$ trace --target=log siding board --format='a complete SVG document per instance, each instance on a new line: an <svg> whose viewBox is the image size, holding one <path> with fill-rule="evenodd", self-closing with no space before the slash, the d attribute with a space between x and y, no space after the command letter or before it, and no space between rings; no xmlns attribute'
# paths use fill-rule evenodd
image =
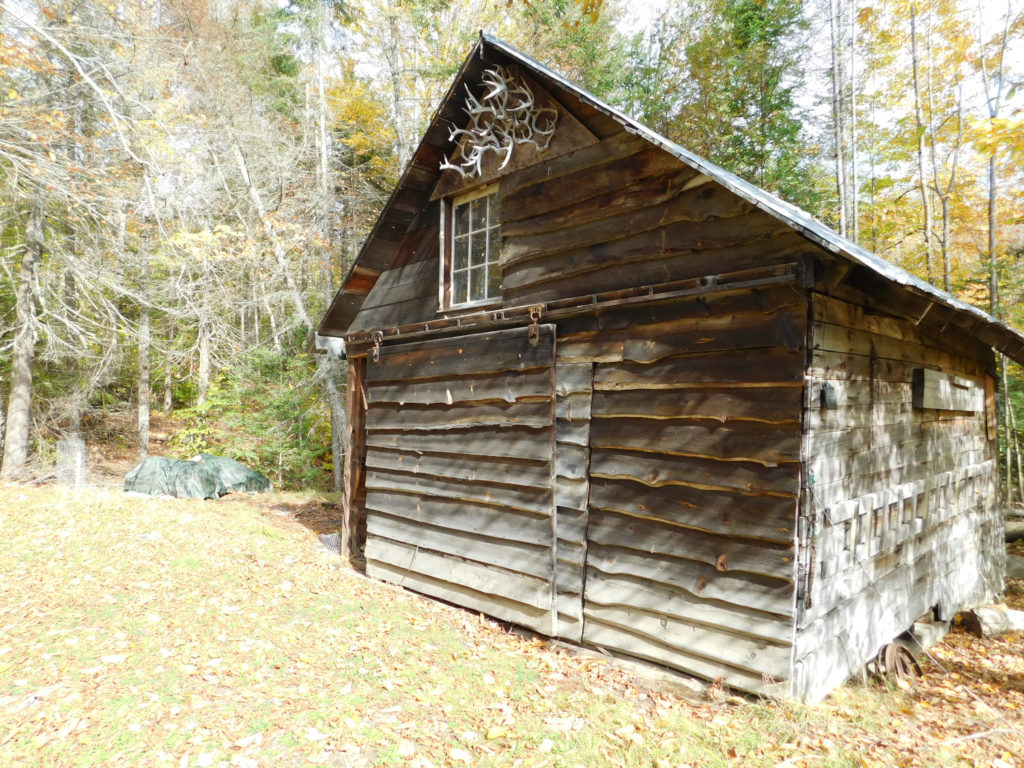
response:
<svg viewBox="0 0 1024 768"><path fill-rule="evenodd" d="M684 222L612 242L595 244L547 258L538 258L520 265L503 266L503 300L506 305L533 302L552 302L591 293L621 290L623 286L639 286L685 280L716 273L723 263L734 265L738 271L792 263L806 251L807 243L790 232L767 234L734 242L738 236L707 243Z"/></svg>
<svg viewBox="0 0 1024 768"><path fill-rule="evenodd" d="M716 534L762 540L775 543L792 544L795 534L795 500L787 497L746 495L736 491L716 491L686 486L651 487L640 481L591 478L590 505L592 509L609 511L640 518L653 519L684 528Z"/></svg>
<svg viewBox="0 0 1024 768"><path fill-rule="evenodd" d="M704 532L667 525L657 520L634 518L604 512L592 514L587 534L589 543L646 553L650 555L680 558L711 566L723 573L741 572L789 582L792 578L793 543L781 545L755 540L709 534Z"/></svg>
<svg viewBox="0 0 1024 768"><path fill-rule="evenodd" d="M978 355L978 347L951 329L944 339L904 318L880 315L848 289L842 299L815 294L812 299L808 365L804 401L804 457L808 482L804 513L816 531L802 574L804 599L799 600L792 693L810 699L819 698L866 662L885 643L933 608L945 615L1000 589L1003 568L992 543L1002 529L995 499L995 454L983 410L939 410L921 401L922 368L945 381L961 382L983 394L982 375L991 362L991 352ZM837 408L824 407L819 393L826 382L833 388Z"/></svg>

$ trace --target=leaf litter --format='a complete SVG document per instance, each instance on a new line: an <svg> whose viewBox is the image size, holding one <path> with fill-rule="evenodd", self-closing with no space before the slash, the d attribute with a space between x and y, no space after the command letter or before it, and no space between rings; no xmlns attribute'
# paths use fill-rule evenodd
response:
<svg viewBox="0 0 1024 768"><path fill-rule="evenodd" d="M690 688L639 674L635 666L518 631L499 622L360 576L322 548L316 538L338 514L332 503L310 496L228 497L217 502L130 498L110 489L77 490L0 485L0 765L274 766L657 766L1005 766L1024 766L1024 637L978 639L957 628L923 660L924 678L904 687L851 682L817 706L743 698L717 688L713 697L695 698ZM1010 581L1006 595L1011 607L1024 608L1024 583Z"/></svg>

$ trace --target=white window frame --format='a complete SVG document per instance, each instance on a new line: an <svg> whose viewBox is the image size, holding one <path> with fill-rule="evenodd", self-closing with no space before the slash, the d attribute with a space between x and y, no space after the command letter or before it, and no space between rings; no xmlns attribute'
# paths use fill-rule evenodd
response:
<svg viewBox="0 0 1024 768"><path fill-rule="evenodd" d="M500 288L497 295L461 302L455 301L454 292L457 272L468 274L483 267L485 271L485 290L493 269L499 268L499 254L489 252L493 240L485 235L497 228L499 236L498 241L500 251L500 218L497 203L498 184L494 183L444 200L442 211L440 231L441 244L440 285L439 306L443 309L458 310L496 304L501 302ZM455 242L455 211L459 207L488 196L494 196L488 205L487 225L477 229L472 221L468 232L470 248L467 267L456 271L454 258ZM473 263L473 255L479 255L480 251L473 249L474 235L483 235L484 255L482 262Z"/></svg>

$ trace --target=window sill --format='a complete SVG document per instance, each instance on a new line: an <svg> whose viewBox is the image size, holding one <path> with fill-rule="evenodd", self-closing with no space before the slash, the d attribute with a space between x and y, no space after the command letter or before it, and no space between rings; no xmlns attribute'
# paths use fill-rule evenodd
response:
<svg viewBox="0 0 1024 768"><path fill-rule="evenodd" d="M467 310L472 310L489 307L500 307L501 303L501 298L492 298L464 303L437 310L439 315L452 314L460 314Z"/></svg>

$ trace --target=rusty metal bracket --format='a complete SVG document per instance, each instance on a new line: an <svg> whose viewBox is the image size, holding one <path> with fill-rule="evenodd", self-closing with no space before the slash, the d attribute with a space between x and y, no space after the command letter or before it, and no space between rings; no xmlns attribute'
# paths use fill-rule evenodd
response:
<svg viewBox="0 0 1024 768"><path fill-rule="evenodd" d="M372 333L372 340L373 346L371 356L372 361L375 363L379 362L381 345L383 340L383 331L377 330Z"/></svg>
<svg viewBox="0 0 1024 768"><path fill-rule="evenodd" d="M539 340L539 323L544 311L544 305L534 305L529 308L530 324L528 327L528 341L531 346L535 346Z"/></svg>

